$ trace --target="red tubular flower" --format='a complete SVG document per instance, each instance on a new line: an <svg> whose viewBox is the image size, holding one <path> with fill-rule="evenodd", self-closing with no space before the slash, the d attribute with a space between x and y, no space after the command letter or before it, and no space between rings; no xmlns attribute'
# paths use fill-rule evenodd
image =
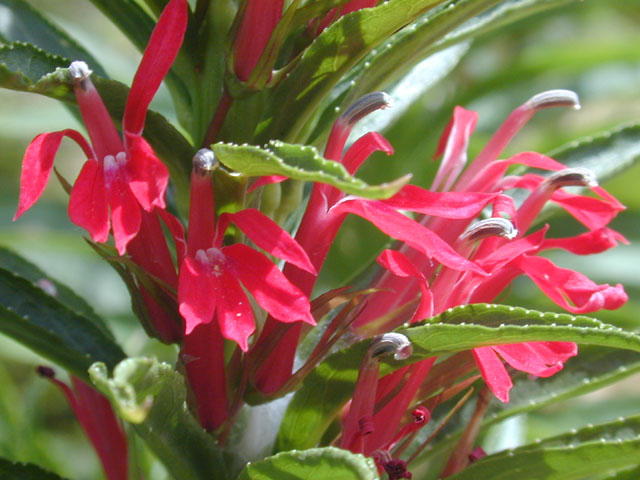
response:
<svg viewBox="0 0 640 480"><path fill-rule="evenodd" d="M119 254L124 254L127 244L137 235L141 222L141 208L146 212L165 207L164 196L169 178L168 170L156 156L148 143L141 136L149 104L178 53L187 25L188 6L186 0L171 0L163 11L152 34L135 77L128 97L123 120L124 139L120 137L101 98L89 78L91 72L83 62L73 62L68 69L74 81L74 90L81 113L91 139L92 147L76 131L68 130L38 135L28 147L23 161L19 202L14 221L37 201L47 183L56 153L63 137L67 136L78 143L88 158L73 186L68 209L71 221L86 229L95 242L106 242L111 228Z"/></svg>
<svg viewBox="0 0 640 480"><path fill-rule="evenodd" d="M128 453L126 436L110 405L109 401L102 395L91 387L76 377L72 377L73 390L67 385L56 378L53 369L41 365L37 370L40 375L47 378L61 390L67 399L75 415L93 446L100 459L103 469L108 480L128 480Z"/></svg>
<svg viewBox="0 0 640 480"><path fill-rule="evenodd" d="M243 81L247 81L260 59L274 29L281 18L284 2L283 0L246 0L246 6L236 36L233 46L234 64L236 75Z"/></svg>

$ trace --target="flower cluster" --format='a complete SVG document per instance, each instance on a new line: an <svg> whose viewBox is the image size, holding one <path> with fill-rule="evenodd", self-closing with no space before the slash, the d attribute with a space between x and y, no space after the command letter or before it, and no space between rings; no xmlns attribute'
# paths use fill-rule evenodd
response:
<svg viewBox="0 0 640 480"><path fill-rule="evenodd" d="M144 305L147 330L165 343L179 343L181 364L190 390L190 406L203 428L224 440L248 393L277 398L298 386L301 378L293 367L301 337L322 318L323 301L311 302L316 281L335 238L348 214L360 216L397 242L393 248L382 251L377 259L381 268L366 292L367 302L360 308L345 309L331 326L332 337L323 336L302 372L318 363L345 331L359 338L375 338L360 369L352 400L342 411L342 430L334 444L373 457L390 478L412 478L402 454L438 404L460 392L459 386L433 398L435 371L449 360L429 358L379 378L378 361L388 354L407 359L411 347L403 336L389 332L406 322L418 322L460 305L493 302L519 275L526 275L553 301L570 312L580 313L620 307L628 299L621 285L598 285L578 272L559 267L539 253L558 248L580 255L599 253L626 239L606 226L624 206L601 188L590 171L567 167L539 153L525 152L504 160L500 156L506 145L538 110L551 107L580 107L575 93L559 89L538 94L513 111L473 162L467 162L467 149L478 115L457 106L436 152L441 163L430 189L407 184L389 199L372 200L346 194L328 184L314 183L298 227L291 233L254 207L217 212L212 172L221 167L211 150L202 149L193 157L187 234L180 219L167 211L168 170L142 135L149 103L178 54L187 25L188 7L186 0L170 0L159 18L129 92L120 135L90 78L88 66L76 61L69 67L75 94L91 143L73 129L43 134L35 138L24 155L17 219L36 202L45 187L63 136L78 142L87 158L70 192L69 217L97 243L107 243L111 232L118 254L136 264L137 294ZM501 402L508 402L512 381L504 364L539 377L553 376L578 349L569 342L531 342L472 349L473 358L486 385ZM366 133L345 150L350 132L356 123L371 112L391 106L387 94L373 92L361 98L336 119L327 141L323 157L341 164L352 176L373 152L393 153L393 147L377 132ZM282 15L283 2L248 1L233 44L234 71L241 82L249 82ZM548 226L536 227L535 220L548 201L556 203L585 226L587 232L572 238L548 238ZM314 36L342 14L376 3L355 0L308 24L309 32ZM259 199L265 185L289 180L281 175L258 178L247 191L248 198ZM95 445L101 449L82 403L63 387ZM544 177L538 173L508 174L513 164L551 173ZM566 191L565 187L588 187L599 198ZM518 206L508 194L515 189L529 192ZM90 397L88 387L74 381L77 396ZM110 479L125 478L121 472L107 472ZM113 436L119 435L115 420L109 423ZM119 449L126 449L126 441L118 436Z"/></svg>

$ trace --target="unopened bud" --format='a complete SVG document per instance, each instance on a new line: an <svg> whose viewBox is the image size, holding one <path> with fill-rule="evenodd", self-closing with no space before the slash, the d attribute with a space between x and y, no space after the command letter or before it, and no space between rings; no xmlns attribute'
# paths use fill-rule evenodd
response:
<svg viewBox="0 0 640 480"><path fill-rule="evenodd" d="M392 103L391 97L386 92L372 92L361 97L345 110L345 111L340 117L339 121L346 126L351 127L357 123L357 122L371 113L379 109L383 109L391 107Z"/></svg>
<svg viewBox="0 0 640 480"><path fill-rule="evenodd" d="M412 344L406 336L402 334L392 332L376 336L372 341L368 351L371 359L380 359L387 356L393 355L395 360L402 360L406 359L412 354L413 350Z"/></svg>
<svg viewBox="0 0 640 480"><path fill-rule="evenodd" d="M472 243L490 236L497 236L509 239L509 240L513 239L517 236L518 231L514 226L511 221L501 217L494 217L479 221L469 226L460 237L460 240Z"/></svg>
<svg viewBox="0 0 640 480"><path fill-rule="evenodd" d="M598 183L597 179L592 171L581 167L574 168L570 168L558 171L549 176L545 181L546 187L554 189L570 186L597 187Z"/></svg>
<svg viewBox="0 0 640 480"><path fill-rule="evenodd" d="M219 166L219 164L213 151L209 149L203 148L198 151L194 156L192 161L194 173L199 176L203 177L208 175Z"/></svg>
<svg viewBox="0 0 640 480"><path fill-rule="evenodd" d="M533 110L538 110L546 108L563 107L570 107L577 110L581 108L578 95L574 92L570 90L556 89L539 93L528 100L524 105Z"/></svg>

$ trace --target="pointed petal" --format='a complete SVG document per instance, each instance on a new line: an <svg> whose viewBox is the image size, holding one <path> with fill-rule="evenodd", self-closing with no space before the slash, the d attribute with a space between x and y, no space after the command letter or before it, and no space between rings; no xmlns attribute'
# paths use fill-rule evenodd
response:
<svg viewBox="0 0 640 480"><path fill-rule="evenodd" d="M257 210L253 209L247 209L231 214L226 213L221 215L218 225L218 233L223 233L230 220L259 247L270 254L282 259L316 276L317 272L303 248L283 229L279 225Z"/></svg>
<svg viewBox="0 0 640 480"><path fill-rule="evenodd" d="M137 235L141 224L141 216L140 205L132 193L125 178L122 168L116 167L117 168L108 175L112 178L105 178L107 197L111 213L111 221L116 248L120 255L124 255L127 245L131 239Z"/></svg>
<svg viewBox="0 0 640 480"><path fill-rule="evenodd" d="M496 193L454 192L433 192L414 185L406 185L392 197L381 202L396 209L422 213L427 215L453 219L465 219L472 218L479 214L486 205L500 195Z"/></svg>
<svg viewBox="0 0 640 480"><path fill-rule="evenodd" d="M66 136L75 140L83 150L87 158L92 158L93 154L91 148L82 135L74 130L68 129L61 131L41 134L35 137L26 149L22 165L19 201L17 209L13 218L14 222L39 199L47 184L56 154L60 146L62 139Z"/></svg>
<svg viewBox="0 0 640 480"><path fill-rule="evenodd" d="M207 270L198 260L191 257L186 257L182 263L179 274L178 295L179 310L185 321L185 334L189 335L198 325L210 323L212 321L215 311L217 298L219 293L216 289L216 282L212 279Z"/></svg>
<svg viewBox="0 0 640 480"><path fill-rule="evenodd" d="M487 385L498 399L504 403L509 403L509 392L513 385L510 377L506 369L496 354L491 347L474 348L472 352L480 372Z"/></svg>
<svg viewBox="0 0 640 480"><path fill-rule="evenodd" d="M506 362L514 368L540 377L548 377L556 373L563 368L564 363L568 357L564 353L556 356L555 352L536 342L528 342L526 343L501 345L492 347ZM577 355L577 350L574 344L567 342L563 342L572 347L572 349Z"/></svg>
<svg viewBox="0 0 640 480"><path fill-rule="evenodd" d="M422 294L419 306L413 316L412 321L422 320L433 316L434 301L432 292L429 288L426 280L420 271L411 263L407 257L398 251L386 249L377 258L378 263L396 275L403 277L410 277L418 279Z"/></svg>
<svg viewBox="0 0 640 480"><path fill-rule="evenodd" d="M135 76L128 96L123 119L123 128L125 132L140 135L143 130L147 111L151 101L175 59L181 46L187 25L188 15L188 5L186 0L171 0L164 9L152 33Z"/></svg>
<svg viewBox="0 0 640 480"><path fill-rule="evenodd" d="M178 260L178 267L186 255L187 246L185 238L185 232L184 227L178 218L163 209L157 209L156 211L169 231L173 239L176 250L177 262Z"/></svg>
<svg viewBox="0 0 640 480"><path fill-rule="evenodd" d="M553 239L546 239L541 246L541 250L556 248L560 248L578 255L586 255L600 253L618 245L618 242L626 244L630 243L623 235L616 231L605 227L597 230L587 232L573 237Z"/></svg>
<svg viewBox="0 0 640 480"><path fill-rule="evenodd" d="M628 299L623 287L619 284L613 287L607 284L599 285L580 273L571 270L558 267L550 260L545 258L523 255L516 263L552 301L573 313L583 313L592 312L602 309L616 309L622 306Z"/></svg>
<svg viewBox="0 0 640 480"><path fill-rule="evenodd" d="M248 349L248 338L255 332L255 324L253 311L248 299L236 277L225 270L217 280L220 287L216 305L217 313L217 317L220 327L221 332L224 337L237 343L245 353Z"/></svg>
<svg viewBox="0 0 640 480"><path fill-rule="evenodd" d="M72 222L88 231L94 241L100 243L107 241L110 227L108 205L102 167L97 161L90 159L84 165L71 191L68 207L68 213Z"/></svg>
<svg viewBox="0 0 640 480"><path fill-rule="evenodd" d="M267 185L271 184L280 183L288 179L289 178L285 176L275 175L269 176L262 176L257 180L247 189L247 193L250 193L254 191L258 188Z"/></svg>
<svg viewBox="0 0 640 480"><path fill-rule="evenodd" d="M377 151L381 151L389 155L393 154L394 150L390 143L383 136L376 132L369 132L357 139L346 152L343 157L342 163L351 175L354 175L365 160L373 153Z"/></svg>
<svg viewBox="0 0 640 480"><path fill-rule="evenodd" d="M443 241L440 237L430 230L381 202L365 200L355 197L346 197L330 209L328 216L333 216L351 213L365 218L383 232L391 237L402 241L413 248L447 266L456 270L469 270L484 275L485 273L478 265L462 257L449 245Z"/></svg>
<svg viewBox="0 0 640 480"><path fill-rule="evenodd" d="M295 286L291 284L281 271L264 255L242 244L235 244L222 249L229 263L233 264L233 270L237 277L256 300L258 304L276 319L286 323L301 321L314 325L315 322L310 312L310 306L308 298Z"/></svg>
<svg viewBox="0 0 640 480"><path fill-rule="evenodd" d="M155 206L161 209L165 209L165 194L169 179L169 173L168 169L157 157L150 146L143 137L136 135L126 134L127 142L127 175L129 179L129 188L140 204L149 213Z"/></svg>

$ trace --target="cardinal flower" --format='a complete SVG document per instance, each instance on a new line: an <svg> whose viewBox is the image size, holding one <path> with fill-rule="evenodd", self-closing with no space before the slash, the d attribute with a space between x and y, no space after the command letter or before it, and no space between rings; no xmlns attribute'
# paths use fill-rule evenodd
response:
<svg viewBox="0 0 640 480"><path fill-rule="evenodd" d="M126 104L122 123L124 134L120 136L101 98L89 77L91 72L85 62L73 62L68 69L74 83L74 91L83 119L91 140L91 146L76 130L66 130L38 135L28 147L23 160L19 203L14 221L35 203L42 193L48 180L56 153L64 136L77 142L87 156L87 160L72 188L68 210L72 222L86 229L95 242L106 242L111 229L119 254L124 254L128 243L136 236L141 224L141 209L149 213L156 208L165 209L164 197L169 178L168 169L156 156L151 147L142 136L148 106L179 51L187 25L188 7L186 0L171 0L163 11L153 32L135 76Z"/></svg>

